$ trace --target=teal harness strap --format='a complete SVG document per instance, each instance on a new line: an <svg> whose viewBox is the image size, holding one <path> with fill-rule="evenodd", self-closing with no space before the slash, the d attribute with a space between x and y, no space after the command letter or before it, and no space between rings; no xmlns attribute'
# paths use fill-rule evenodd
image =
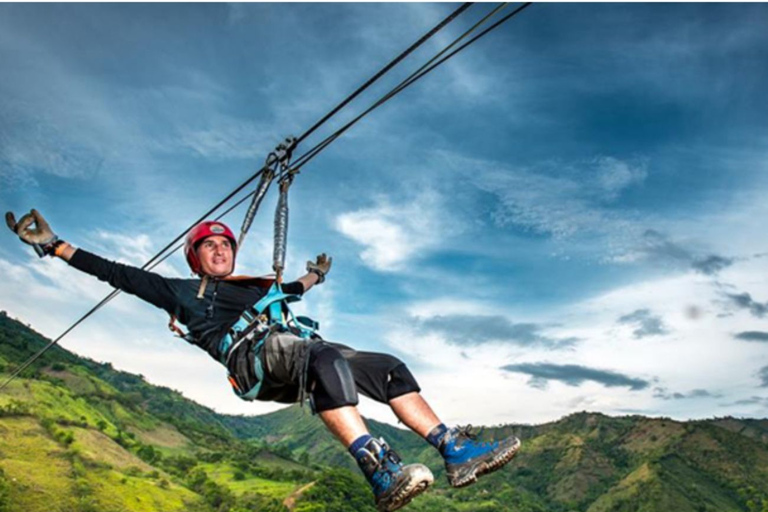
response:
<svg viewBox="0 0 768 512"><path fill-rule="evenodd" d="M319 324L311 319L302 316L296 317L287 304L301 300L300 295L284 293L276 281L270 288L265 296L252 307L245 311L222 339L219 346L221 362L228 368L229 356L236 348L238 344L244 342L253 331L254 324L261 322L260 317L267 312L269 329L276 328L281 331L292 331L304 339L309 339L316 334ZM258 353L263 349L267 331L264 331L260 340L253 346L254 370L257 382L250 390L241 390L234 383L230 374L230 381L233 385L233 390L242 400L253 400L257 397L264 379L264 369Z"/></svg>
<svg viewBox="0 0 768 512"><path fill-rule="evenodd" d="M259 393L264 379L264 369L259 354L263 347L266 336L263 336L253 348L254 368L254 372L256 379L256 384L244 392L233 385L233 390L241 399L251 401L255 399ZM231 376L229 381L232 382Z"/></svg>
<svg viewBox="0 0 768 512"><path fill-rule="evenodd" d="M281 329L288 331L292 327L299 331L298 335L304 338L308 338L315 334L320 325L306 317L296 317L288 306L288 303L301 301L301 297L296 294L287 294L282 291L278 283L275 282L264 297L260 301L255 304L254 309L260 314L268 312L270 326L273 325L279 325Z"/></svg>
<svg viewBox="0 0 768 512"><path fill-rule="evenodd" d="M245 330L250 324L243 314L238 320L223 337L219 344L220 362L226 365L227 357L235 342L235 338Z"/></svg>

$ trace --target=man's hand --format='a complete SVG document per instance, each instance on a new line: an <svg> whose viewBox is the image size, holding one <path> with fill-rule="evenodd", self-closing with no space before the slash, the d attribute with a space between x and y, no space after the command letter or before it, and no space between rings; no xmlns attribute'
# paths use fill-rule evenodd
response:
<svg viewBox="0 0 768 512"><path fill-rule="evenodd" d="M6 212L5 216L8 227L25 243L33 246L35 250L40 257L53 254L58 237L54 234L50 227L41 214L37 210L32 209L29 214L24 215L17 223L13 212Z"/></svg>
<svg viewBox="0 0 768 512"><path fill-rule="evenodd" d="M332 258L328 257L325 253L321 253L323 254L318 255L315 262L309 261L307 263L307 271L310 273L315 273L318 277L318 284L324 282L326 274L329 272L332 264Z"/></svg>

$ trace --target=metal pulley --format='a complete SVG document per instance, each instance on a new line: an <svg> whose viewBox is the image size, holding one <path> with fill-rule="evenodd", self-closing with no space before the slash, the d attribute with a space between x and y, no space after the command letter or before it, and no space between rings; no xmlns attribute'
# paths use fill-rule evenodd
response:
<svg viewBox="0 0 768 512"><path fill-rule="evenodd" d="M278 173L281 173L288 169L291 157L297 145L297 139L294 137L288 137L276 147L274 151L269 154L264 165L259 183L257 187L244 219L238 241L238 249L242 246L246 235L249 230L262 201L266 194L272 181Z"/></svg>

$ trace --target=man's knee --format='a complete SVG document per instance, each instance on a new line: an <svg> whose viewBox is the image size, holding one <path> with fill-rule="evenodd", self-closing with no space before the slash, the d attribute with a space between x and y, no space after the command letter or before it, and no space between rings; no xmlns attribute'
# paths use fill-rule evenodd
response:
<svg viewBox="0 0 768 512"><path fill-rule="evenodd" d="M413 392L420 392L421 390L415 378L405 364L403 363L395 367L389 374L389 380L387 386L387 399L391 400L400 396Z"/></svg>
<svg viewBox="0 0 768 512"><path fill-rule="evenodd" d="M359 401L356 387L352 371L347 361L338 350L327 345L322 344L313 349L310 356L309 373L311 390L315 411L320 412L345 406L357 405Z"/></svg>

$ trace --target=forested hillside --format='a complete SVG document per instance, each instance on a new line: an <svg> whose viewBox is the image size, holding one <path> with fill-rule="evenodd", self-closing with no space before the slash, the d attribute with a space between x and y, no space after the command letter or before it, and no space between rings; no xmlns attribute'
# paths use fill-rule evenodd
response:
<svg viewBox="0 0 768 512"><path fill-rule="evenodd" d="M166 388L150 385L141 378L77 356L56 346L0 394L0 512L62 512L189 511L196 512L283 511L374 512L371 494L348 454L328 433L318 419L297 406L259 417L222 416ZM723 418L683 423L661 418L611 417L593 413L577 413L543 426L508 426L485 429L483 436L518 435L523 441L522 453L506 468L463 490L448 489L437 452L410 432L370 421L373 432L386 438L406 460L428 463L438 479L436 487L407 508L415 512L503 511L676 511L729 511L768 512L768 420ZM0 378L4 378L48 340L2 313L0 317Z"/></svg>

